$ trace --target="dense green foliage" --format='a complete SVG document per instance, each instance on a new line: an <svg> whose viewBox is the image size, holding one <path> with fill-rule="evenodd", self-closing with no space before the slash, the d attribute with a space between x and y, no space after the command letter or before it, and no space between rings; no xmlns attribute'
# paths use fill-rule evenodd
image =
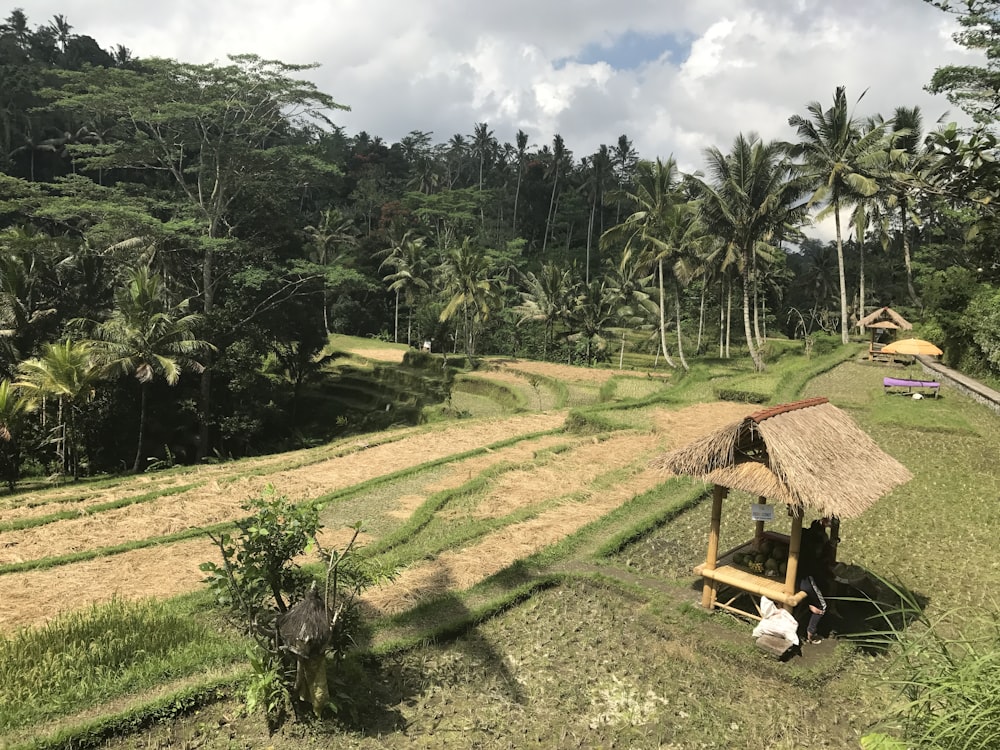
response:
<svg viewBox="0 0 1000 750"><path fill-rule="evenodd" d="M319 441L370 422L342 409L316 406L348 385L330 378L332 364L319 356L330 333L365 335L464 356L469 366L487 352L589 364L612 358L618 340L679 368L717 344L720 358L746 351L759 372L767 367L768 338L833 334L845 343L857 320L876 307L891 303L945 350L947 362L973 373L997 374L997 225L994 214L1000 174L994 159L995 65L939 70L930 85L971 110L982 126L972 133L947 124L925 135L916 107L854 117L847 90L838 88L829 107L815 101L790 118L789 144L737 134L728 153L706 143L707 177L680 174L672 157L640 156L626 134L578 159L559 133L539 147L521 130L507 143L484 122L436 143L431 132L413 131L392 145L365 131L349 136L334 120L342 105L307 79L309 68L242 54L209 66L144 57L120 46L108 52L61 16L35 27L20 9L0 23L0 351L0 439L0 471L12 488L23 473L79 475L261 453ZM972 0L961 5L959 44L989 52L998 44L997 2ZM803 238L804 226L830 214L838 221L835 244ZM156 296L142 301L134 293L136 279L155 280Z"/></svg>

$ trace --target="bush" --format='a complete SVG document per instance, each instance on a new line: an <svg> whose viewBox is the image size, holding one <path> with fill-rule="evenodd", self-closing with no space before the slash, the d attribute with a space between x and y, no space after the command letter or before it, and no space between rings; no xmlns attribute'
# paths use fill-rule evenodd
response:
<svg viewBox="0 0 1000 750"><path fill-rule="evenodd" d="M717 399L727 401L745 403L762 404L767 402L770 398L770 394L754 391L728 387L714 389L714 393Z"/></svg>
<svg viewBox="0 0 1000 750"><path fill-rule="evenodd" d="M836 334L819 333L815 333L810 336L812 342L811 347L811 354L819 356L831 353L843 344L840 336Z"/></svg>
<svg viewBox="0 0 1000 750"><path fill-rule="evenodd" d="M353 537L343 550L323 550L316 536L319 529L319 506L308 504L296 505L269 486L263 494L242 506L253 514L237 523L238 534L212 537L221 552L222 567L210 561L200 564L219 602L236 614L240 628L254 638L256 645L247 653L253 669L246 696L248 710L263 709L272 728L283 722L288 706L311 705L314 714L321 715L331 705L326 667L328 653L333 654L335 664L339 664L361 626L356 600L363 590L385 576L378 573L371 563L363 564L352 554L361 526L355 526ZM316 551L326 567L326 579L322 588L294 562L309 551Z"/></svg>

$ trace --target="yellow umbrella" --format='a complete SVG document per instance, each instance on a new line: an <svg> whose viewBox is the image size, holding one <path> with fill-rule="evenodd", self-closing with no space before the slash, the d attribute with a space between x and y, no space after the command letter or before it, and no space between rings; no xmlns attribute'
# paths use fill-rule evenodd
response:
<svg viewBox="0 0 1000 750"><path fill-rule="evenodd" d="M896 341L886 345L881 349L881 353L890 354L913 355L922 355L939 356L943 353L942 350L930 342L920 339L911 338Z"/></svg>

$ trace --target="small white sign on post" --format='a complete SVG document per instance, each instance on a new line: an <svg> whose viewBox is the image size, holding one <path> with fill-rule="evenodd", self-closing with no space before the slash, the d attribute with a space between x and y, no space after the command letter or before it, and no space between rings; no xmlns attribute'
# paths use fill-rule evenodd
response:
<svg viewBox="0 0 1000 750"><path fill-rule="evenodd" d="M752 503L751 505L752 521L774 521L774 505L760 503Z"/></svg>

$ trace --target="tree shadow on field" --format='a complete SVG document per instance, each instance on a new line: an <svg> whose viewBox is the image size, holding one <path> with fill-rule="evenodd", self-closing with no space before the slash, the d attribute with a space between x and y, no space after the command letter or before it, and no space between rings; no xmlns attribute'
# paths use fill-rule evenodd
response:
<svg viewBox="0 0 1000 750"><path fill-rule="evenodd" d="M420 603L390 620L389 627L403 631L416 639L416 646L394 649L383 655L366 653L351 661L337 688L341 698L355 708L341 717L347 729L371 736L405 733L413 727L405 714L418 715L432 723L418 731L432 731L448 712L437 711L435 706L445 704L447 691L471 684L484 691L492 680L495 690L512 703L525 704L526 697L501 652L478 630L476 618L459 596L451 593L456 585L443 565L417 589L406 592ZM366 619L377 617L377 613L366 613Z"/></svg>

